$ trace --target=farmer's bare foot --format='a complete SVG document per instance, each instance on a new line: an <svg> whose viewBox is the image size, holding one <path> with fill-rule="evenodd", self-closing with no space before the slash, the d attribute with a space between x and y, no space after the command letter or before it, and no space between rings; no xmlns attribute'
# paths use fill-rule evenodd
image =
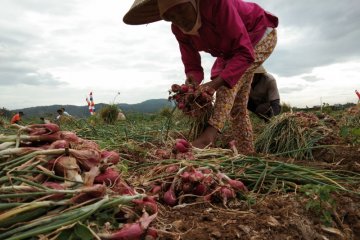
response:
<svg viewBox="0 0 360 240"><path fill-rule="evenodd" d="M210 126L205 129L205 130L199 137L192 142L192 146L198 148L202 149L213 144L215 141L218 130L211 126Z"/></svg>

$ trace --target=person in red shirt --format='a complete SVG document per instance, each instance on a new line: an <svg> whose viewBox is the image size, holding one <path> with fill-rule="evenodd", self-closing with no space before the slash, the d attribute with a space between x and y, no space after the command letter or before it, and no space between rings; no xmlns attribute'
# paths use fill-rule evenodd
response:
<svg viewBox="0 0 360 240"><path fill-rule="evenodd" d="M171 29L179 45L182 60L185 70L186 82L192 82L200 85L204 75L199 52L204 51L211 54L216 59L211 70L211 81L201 85L210 87L216 90L216 100L213 113L204 132L192 142L193 147L203 148L214 143L217 136L222 130L227 120L231 120L232 133L239 151L246 154L254 152L252 125L247 110L247 104L254 72L270 55L275 47L277 40L276 28L278 24L278 18L266 11L257 4L240 0L136 0L123 19L125 23L134 25L148 23L163 20L171 22Z"/></svg>
<svg viewBox="0 0 360 240"><path fill-rule="evenodd" d="M21 117L25 114L21 111L19 112L13 116L11 120L11 124L17 124L21 121Z"/></svg>

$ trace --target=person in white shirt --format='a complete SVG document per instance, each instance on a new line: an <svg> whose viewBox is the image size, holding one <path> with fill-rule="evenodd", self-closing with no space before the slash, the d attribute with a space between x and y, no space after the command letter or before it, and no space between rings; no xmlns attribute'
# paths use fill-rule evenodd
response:
<svg viewBox="0 0 360 240"><path fill-rule="evenodd" d="M61 109L63 113L62 114L66 116L71 116L67 111L66 113L65 108L61 108Z"/></svg>

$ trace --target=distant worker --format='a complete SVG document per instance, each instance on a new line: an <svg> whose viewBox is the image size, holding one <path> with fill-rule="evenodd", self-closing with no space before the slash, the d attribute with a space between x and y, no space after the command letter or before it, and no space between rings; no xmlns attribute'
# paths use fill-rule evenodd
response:
<svg viewBox="0 0 360 240"><path fill-rule="evenodd" d="M275 78L271 74L267 73L264 67L260 66L255 70L250 92L247 108L254 113L259 117L267 122L272 117L280 114L281 110L279 91L278 90Z"/></svg>
<svg viewBox="0 0 360 240"><path fill-rule="evenodd" d="M51 121L47 119L43 118L45 117L40 117L40 123L43 124L47 124L51 123Z"/></svg>
<svg viewBox="0 0 360 240"><path fill-rule="evenodd" d="M21 117L25 114L21 111L20 111L14 115L11 120L11 124L17 124L21 121Z"/></svg>
<svg viewBox="0 0 360 240"><path fill-rule="evenodd" d="M71 117L71 115L67 112L66 112L64 107L61 108L61 109L63 113L64 116L68 116Z"/></svg>
<svg viewBox="0 0 360 240"><path fill-rule="evenodd" d="M56 121L59 121L63 115L63 110L62 109L58 109L57 111L58 115L56 118Z"/></svg>

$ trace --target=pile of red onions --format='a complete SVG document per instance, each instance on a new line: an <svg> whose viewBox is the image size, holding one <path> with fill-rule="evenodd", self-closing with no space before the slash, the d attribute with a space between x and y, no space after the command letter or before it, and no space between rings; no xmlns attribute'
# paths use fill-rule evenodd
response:
<svg viewBox="0 0 360 240"><path fill-rule="evenodd" d="M171 87L169 99L174 101L179 109L183 111L187 115L194 117L201 115L206 110L208 106L212 107L213 97L215 90L209 87L202 87L196 86L189 84L182 84L181 86L177 84L173 84Z"/></svg>
<svg viewBox="0 0 360 240"><path fill-rule="evenodd" d="M44 165L40 167L46 172L53 173L57 176L65 179L53 178L41 173L33 177L34 181L41 185L47 190L65 190L59 193L49 194L46 198L50 200L61 200L67 198L73 204L86 204L90 201L103 198L106 195L138 195L135 189L130 186L122 177L116 166L120 161L120 157L117 152L109 150L102 150L96 142L80 138L75 133L67 131L60 131L59 125L53 124L36 124L27 126L21 128L28 136L25 141L21 141L19 148L23 148L23 153L39 150L50 151L55 154L43 155L43 159ZM157 239L157 233L155 229L149 227L150 223L157 217L158 208L154 197L145 197L133 200L131 208L123 208L130 212L120 212L124 209L119 209L117 214L125 216L123 221L118 222L124 224L122 228L110 234L103 235L101 239L141 239L145 237L149 239ZM187 148L190 146L183 142ZM65 195L69 192L72 195Z"/></svg>
<svg viewBox="0 0 360 240"><path fill-rule="evenodd" d="M241 181L232 179L223 173L215 172L211 169L206 167L200 167L196 168L192 166L189 166L179 170L178 165L170 165L165 170L166 173L175 173L175 175L171 182L155 182L151 187L150 194L158 194L164 203L171 206L174 206L178 204L188 197L200 197L207 201L222 201L226 205L228 201L235 198L237 194L243 193L248 191L245 185Z"/></svg>
<svg viewBox="0 0 360 240"><path fill-rule="evenodd" d="M191 150L191 145L187 140L178 138L180 139L176 139L172 149L171 150L157 149L154 152L154 156L158 159L183 159L194 160L195 158L192 151Z"/></svg>

